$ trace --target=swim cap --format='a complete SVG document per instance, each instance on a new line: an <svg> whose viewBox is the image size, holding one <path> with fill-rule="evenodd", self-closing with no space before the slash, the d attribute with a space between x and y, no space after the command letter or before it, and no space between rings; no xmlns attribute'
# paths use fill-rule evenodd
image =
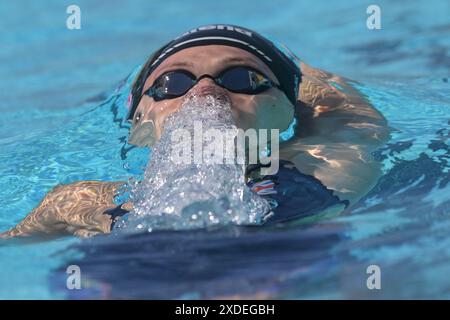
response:
<svg viewBox="0 0 450 320"><path fill-rule="evenodd" d="M198 46L213 45L224 45L239 48L249 52L261 59L271 70L275 75L280 83L281 89L292 103L295 107L298 96L298 89L301 79L301 72L298 65L272 42L255 32L245 28L232 25L216 24L199 27L191 30L174 39L161 48L152 56L144 67L137 79L131 93L130 111L128 117L131 120L139 102L144 84L149 75L166 59L175 53L187 48Z"/></svg>

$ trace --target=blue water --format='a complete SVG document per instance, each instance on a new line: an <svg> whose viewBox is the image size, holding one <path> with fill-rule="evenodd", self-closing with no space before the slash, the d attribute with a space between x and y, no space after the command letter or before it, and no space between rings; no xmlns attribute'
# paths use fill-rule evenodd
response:
<svg viewBox="0 0 450 320"><path fill-rule="evenodd" d="M89 179L112 181L141 175L148 149L134 148L126 143L128 128L123 122L127 83L120 83L158 46L187 29L203 24L223 22L243 25L284 43L309 64L357 80L355 84L385 116L393 130L391 140L373 154L383 165L383 175L376 186L360 201L338 217L303 226L272 228L233 228L179 232L160 232L121 239L102 237L83 241L72 237L47 242L31 243L12 241L0 244L0 298L160 298L267 297L282 298L450 298L450 60L450 3L446 1L377 1L382 13L382 30L366 29L366 9L373 1L305 2L244 1L201 2L168 1L76 1L82 12L82 29L69 31L65 26L67 1L21 1L0 3L0 151L0 231L14 226L57 184ZM79 291L65 290L65 268L70 264L79 264L82 271L84 289ZM379 265L382 271L382 290L368 290L366 268L372 264Z"/></svg>

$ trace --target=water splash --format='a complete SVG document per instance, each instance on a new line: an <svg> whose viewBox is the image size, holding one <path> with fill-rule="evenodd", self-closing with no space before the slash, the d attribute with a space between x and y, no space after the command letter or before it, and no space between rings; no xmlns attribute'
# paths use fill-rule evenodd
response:
<svg viewBox="0 0 450 320"><path fill-rule="evenodd" d="M147 166L143 181L135 183L132 187L131 197L134 208L127 218L117 224L116 230L137 231L145 230L149 231L165 229L182 229L203 228L217 225L236 224L241 225L262 223L265 216L270 213L271 208L268 202L251 191L245 183L245 163L235 155L234 161L224 160L220 164L208 162L199 163L195 158L194 151L190 156L190 163L178 161L173 151L173 133L181 128L190 134L189 147L195 148L194 135L199 133L193 129L201 122L203 131L210 129L217 130L224 135L231 130L237 130L232 117L230 102L226 97L188 95L184 101L180 110L168 117L164 125L164 131L159 141L154 146L151 158ZM223 149L223 141L214 141L202 139L201 143L204 151L218 142Z"/></svg>

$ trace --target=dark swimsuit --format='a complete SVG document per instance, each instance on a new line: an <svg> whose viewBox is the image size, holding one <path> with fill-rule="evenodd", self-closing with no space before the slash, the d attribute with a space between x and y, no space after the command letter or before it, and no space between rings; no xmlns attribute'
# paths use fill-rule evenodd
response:
<svg viewBox="0 0 450 320"><path fill-rule="evenodd" d="M324 186L319 180L312 176L303 174L290 162L285 160L280 160L280 166L277 175L263 176L250 179L247 184L252 190L265 199L271 204L273 214L269 215L264 224L271 224L291 220L313 216L322 212L326 209L335 205L343 204L346 208L349 204L348 200L341 200L329 189ZM129 212L120 206L108 210L103 213L110 215L115 220ZM252 165L247 168L247 176L251 176L257 172L263 165Z"/></svg>
<svg viewBox="0 0 450 320"><path fill-rule="evenodd" d="M338 196L334 195L332 190L325 187L319 180L312 176L301 173L291 162L284 160L280 160L280 168L276 175L265 176L251 181L248 184L255 192L267 200L272 204L274 214L268 218L265 224L269 224L313 216L322 212L328 208L338 204L343 204L346 208L349 204L348 200L340 200ZM261 193L261 189L257 186L267 187L267 181L273 181L273 192L267 192L264 188ZM247 171L252 171L255 169L251 168Z"/></svg>

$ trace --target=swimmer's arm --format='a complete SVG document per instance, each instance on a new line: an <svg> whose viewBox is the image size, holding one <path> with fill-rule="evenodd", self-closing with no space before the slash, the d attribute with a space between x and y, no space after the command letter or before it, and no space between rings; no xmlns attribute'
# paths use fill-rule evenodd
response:
<svg viewBox="0 0 450 320"><path fill-rule="evenodd" d="M381 173L380 164L372 158L371 153L388 140L389 134L387 122L380 112L375 109L361 93L350 85L346 79L324 71L314 68L302 63L301 68L304 75L300 88L300 96L305 105L304 109L309 107L310 117L304 125L300 116L300 126L307 127L308 131L303 133L296 142L297 146L290 148L303 151L291 159L303 173L314 175L328 187L336 191L337 195L352 202L356 201L373 187Z"/></svg>
<svg viewBox="0 0 450 320"><path fill-rule="evenodd" d="M124 182L82 181L65 185L59 185L49 192L37 207L28 214L21 222L11 229L0 236L5 237L27 236L40 235L62 235L73 234L77 236L86 237L98 234L110 232L113 219L110 215L104 213L106 210L115 208L114 197L118 189Z"/></svg>
<svg viewBox="0 0 450 320"><path fill-rule="evenodd" d="M380 145L384 143L389 136L389 132L386 120L380 112L376 110L362 93L351 85L349 80L334 74L318 69L309 66L302 62L301 66L303 78L299 88L301 100L312 109L313 125L311 134L322 134L334 133L335 139L341 141L348 137L347 133L352 132L352 138L359 138L365 143L370 143L374 145Z"/></svg>

